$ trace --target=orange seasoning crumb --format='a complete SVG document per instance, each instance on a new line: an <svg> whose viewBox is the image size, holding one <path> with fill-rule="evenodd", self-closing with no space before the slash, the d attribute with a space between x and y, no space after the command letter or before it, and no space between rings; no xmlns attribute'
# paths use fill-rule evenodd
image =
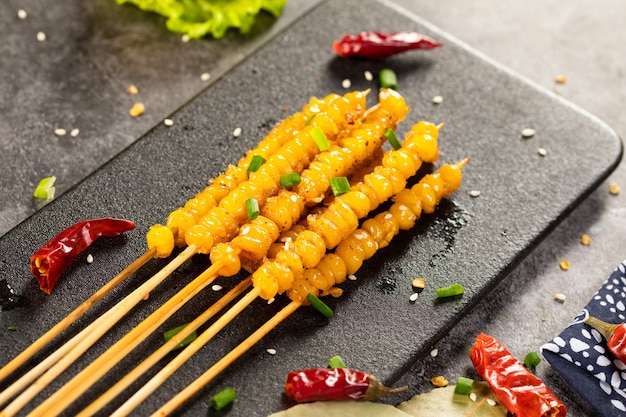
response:
<svg viewBox="0 0 626 417"><path fill-rule="evenodd" d="M139 93L139 92L138 88L134 85L129 85L126 90L128 94L135 95Z"/></svg>
<svg viewBox="0 0 626 417"><path fill-rule="evenodd" d="M430 379L431 384L435 386L436 387L444 387L448 386L449 382L450 381L446 380L444 376L438 375L440 376L436 376Z"/></svg>
<svg viewBox="0 0 626 417"><path fill-rule="evenodd" d="M135 117L137 117L141 115L145 112L145 107L143 103L139 102L136 102L131 108L129 112L130 116Z"/></svg>
<svg viewBox="0 0 626 417"><path fill-rule="evenodd" d="M613 195L616 195L620 193L620 186L616 183L611 183L609 186L609 193Z"/></svg>
<svg viewBox="0 0 626 417"><path fill-rule="evenodd" d="M567 271L570 267L570 263L566 260L561 260L559 264L559 265L562 270Z"/></svg>
<svg viewBox="0 0 626 417"><path fill-rule="evenodd" d="M423 278L416 278L412 280L412 286L415 288L420 289L424 289L426 280Z"/></svg>
<svg viewBox="0 0 626 417"><path fill-rule="evenodd" d="M581 237L580 242L581 244L586 246L590 245L592 240L590 236L586 234L583 234Z"/></svg>
<svg viewBox="0 0 626 417"><path fill-rule="evenodd" d="M555 82L559 84L565 84L567 81L567 77L564 75L557 75L555 78Z"/></svg>

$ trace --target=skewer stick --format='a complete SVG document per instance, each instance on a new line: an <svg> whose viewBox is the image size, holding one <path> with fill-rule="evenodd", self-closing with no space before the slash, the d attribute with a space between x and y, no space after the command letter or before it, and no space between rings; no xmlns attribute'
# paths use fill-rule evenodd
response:
<svg viewBox="0 0 626 417"><path fill-rule="evenodd" d="M189 335L205 323L250 287L252 283L250 276L244 280L228 292L200 315L186 326L178 333L137 366L86 408L77 415L77 417L83 417L92 416L106 405L159 361L173 350L177 346Z"/></svg>
<svg viewBox="0 0 626 417"><path fill-rule="evenodd" d="M254 288L240 300L209 327L163 368L140 389L112 414L111 417L117 417L126 416L130 413L144 400L160 386L195 353L209 342L213 337L236 317L244 309L258 297L260 291L256 288Z"/></svg>
<svg viewBox="0 0 626 417"><path fill-rule="evenodd" d="M153 417L159 417L166 416L177 408L210 382L230 365L264 337L279 324L288 317L301 306L301 302L292 301L235 348L216 363L203 374L150 416Z"/></svg>
<svg viewBox="0 0 626 417"><path fill-rule="evenodd" d="M218 276L216 272L221 268L221 264L214 264L196 278L112 346L45 401L32 412L30 416L55 415L60 413L90 387L100 378L150 335L170 317L209 284ZM78 351L78 355L83 353Z"/></svg>
<svg viewBox="0 0 626 417"><path fill-rule="evenodd" d="M78 319L87 311L101 300L105 296L126 279L154 257L155 249L149 249L117 275L103 286L80 305L17 356L0 369L0 381L4 380L29 359L43 349L46 345ZM7 400L0 397L0 404Z"/></svg>
<svg viewBox="0 0 626 417"><path fill-rule="evenodd" d="M153 289L192 256L196 253L196 245L190 245L167 265L134 291L84 329L42 362L46 366L37 366L37 372L29 372L5 390L2 395L9 391L13 393L18 392L40 375L42 376L35 381L0 413L1 417L8 417L13 416L18 412L33 398L68 367L93 344L147 295Z"/></svg>

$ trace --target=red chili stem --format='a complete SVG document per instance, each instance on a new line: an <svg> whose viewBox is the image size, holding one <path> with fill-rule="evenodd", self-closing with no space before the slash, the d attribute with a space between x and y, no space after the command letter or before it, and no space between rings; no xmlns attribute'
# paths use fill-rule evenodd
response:
<svg viewBox="0 0 626 417"><path fill-rule="evenodd" d="M619 324L613 324L605 322L593 316L589 316L583 321L587 324L599 331L604 336L607 341L607 347L615 356L623 362L626 363L626 324L623 323Z"/></svg>
<svg viewBox="0 0 626 417"><path fill-rule="evenodd" d="M289 372L285 386L285 390L288 397L300 403L317 401L338 400L375 400L405 390L409 387L391 388L386 387L371 375L364 372L345 368L316 368Z"/></svg>
<svg viewBox="0 0 626 417"><path fill-rule="evenodd" d="M109 218L100 218L82 221L62 231L44 245L30 257L31 267L31 272L37 279L41 289L45 293L50 294L56 283L66 269L77 256L83 252L96 240L101 237L113 237L135 228L135 223L128 220Z"/></svg>
<svg viewBox="0 0 626 417"><path fill-rule="evenodd" d="M334 51L341 57L352 57L354 56L371 59L383 59L396 54L410 50L423 49L433 49L441 46L442 44L427 36L416 32L395 32L387 33L372 31L364 31L354 35L346 35L340 40L334 41L333 46Z"/></svg>
<svg viewBox="0 0 626 417"><path fill-rule="evenodd" d="M548 387L538 378L527 370L520 361L513 356L506 348L491 336L481 333L470 350L469 355L479 375L487 381L496 396L509 412L518 417L544 416L561 417L566 416L566 408L556 397Z"/></svg>

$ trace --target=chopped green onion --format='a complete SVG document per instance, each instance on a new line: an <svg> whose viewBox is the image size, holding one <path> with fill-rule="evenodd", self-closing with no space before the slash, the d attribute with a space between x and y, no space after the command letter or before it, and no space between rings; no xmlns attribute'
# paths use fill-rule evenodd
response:
<svg viewBox="0 0 626 417"><path fill-rule="evenodd" d="M249 172L256 172L266 161L266 160L263 156L259 155L253 155L247 170Z"/></svg>
<svg viewBox="0 0 626 417"><path fill-rule="evenodd" d="M347 366L340 356L334 356L329 359L328 364L330 368L347 368Z"/></svg>
<svg viewBox="0 0 626 417"><path fill-rule="evenodd" d="M308 126L318 114L319 113L315 113L306 121L305 126Z"/></svg>
<svg viewBox="0 0 626 417"><path fill-rule="evenodd" d="M436 293L438 298L443 298L447 297L458 296L464 294L464 289L462 285L457 283L447 287L443 287L439 288L436 289Z"/></svg>
<svg viewBox="0 0 626 417"><path fill-rule="evenodd" d="M232 403L237 399L237 395L235 391L232 387L227 387L221 391L211 397L211 403L213 408L218 411L222 409L228 405Z"/></svg>
<svg viewBox="0 0 626 417"><path fill-rule="evenodd" d="M390 69L382 69L379 73L379 80L381 88L390 88L397 91L398 83L396 73Z"/></svg>
<svg viewBox="0 0 626 417"><path fill-rule="evenodd" d="M310 129L309 134L313 139L317 146L320 151L325 151L330 148L330 144L327 139L325 133L317 126Z"/></svg>
<svg viewBox="0 0 626 417"><path fill-rule="evenodd" d="M289 174L285 174L280 177L280 185L284 187L289 188L298 185L301 181L301 176L297 173L287 173Z"/></svg>
<svg viewBox="0 0 626 417"><path fill-rule="evenodd" d="M17 331L18 329L18 327L14 325L10 325L6 328L10 331Z"/></svg>
<svg viewBox="0 0 626 417"><path fill-rule="evenodd" d="M350 191L350 185L348 179L345 177L332 177L330 181L331 190L335 196L339 196L346 193Z"/></svg>
<svg viewBox="0 0 626 417"><path fill-rule="evenodd" d="M328 306L316 296L312 293L308 293L306 299L309 303L323 315L328 318L332 318L334 314L331 308Z"/></svg>
<svg viewBox="0 0 626 417"><path fill-rule="evenodd" d="M401 146L401 145L395 133L391 128L387 128L384 133L384 135L387 140L393 148L394 150L398 150Z"/></svg>
<svg viewBox="0 0 626 417"><path fill-rule="evenodd" d="M248 218L249 220L253 220L257 218L260 212L259 209L258 201L254 198L250 198L245 201L245 202Z"/></svg>
<svg viewBox="0 0 626 417"><path fill-rule="evenodd" d="M196 339L197 333L194 331L185 338L176 346L171 350L177 350L182 348L188 345ZM169 330L163 333L165 338L166 342L173 338L176 335L182 331L188 324L188 323Z"/></svg>
<svg viewBox="0 0 626 417"><path fill-rule="evenodd" d="M457 377L455 389L455 393L462 394L469 394L473 386L474 380L465 377L459 376L461 377Z"/></svg>
<svg viewBox="0 0 626 417"><path fill-rule="evenodd" d="M536 366L541 362L541 359L537 352L531 351L525 357L523 362L524 366L525 367L530 370L535 370Z"/></svg>
<svg viewBox="0 0 626 417"><path fill-rule="evenodd" d="M54 184L56 180L56 176L52 176L41 179L35 190L33 194L35 198L46 199L50 199L54 198L55 193L56 189L55 190Z"/></svg>

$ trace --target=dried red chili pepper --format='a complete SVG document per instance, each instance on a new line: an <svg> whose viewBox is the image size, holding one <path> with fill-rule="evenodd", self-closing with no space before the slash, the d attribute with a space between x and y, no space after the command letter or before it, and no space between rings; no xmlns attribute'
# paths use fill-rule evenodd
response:
<svg viewBox="0 0 626 417"><path fill-rule="evenodd" d="M382 59L405 51L419 49L433 49L441 46L442 44L429 37L416 32L405 32L407 31L386 33L373 31L364 31L354 35L344 35L342 39L333 42L333 49L340 57L349 57L356 56L371 59Z"/></svg>
<svg viewBox="0 0 626 417"><path fill-rule="evenodd" d="M31 272L38 280L41 289L49 295L63 272L75 258L92 244L98 237L112 237L133 229L135 225L133 221L111 218L100 218L82 221L62 231L44 245L30 258L31 266Z"/></svg>
<svg viewBox="0 0 626 417"><path fill-rule="evenodd" d="M479 375L487 381L495 395L508 411L518 417L562 417L566 415L566 408L556 397L548 387L538 378L527 370L520 361L513 356L506 348L491 336L481 333L470 350L469 355Z"/></svg>
<svg viewBox="0 0 626 417"><path fill-rule="evenodd" d="M604 336L607 341L607 347L615 356L617 358L626 364L626 323L616 324L608 323L591 316L589 316L583 321L600 332Z"/></svg>
<svg viewBox="0 0 626 417"><path fill-rule="evenodd" d="M374 400L409 389L408 387L390 388L385 386L373 376L364 372L345 368L316 368L296 371L288 373L285 390L288 397L300 403L307 402L333 400Z"/></svg>

